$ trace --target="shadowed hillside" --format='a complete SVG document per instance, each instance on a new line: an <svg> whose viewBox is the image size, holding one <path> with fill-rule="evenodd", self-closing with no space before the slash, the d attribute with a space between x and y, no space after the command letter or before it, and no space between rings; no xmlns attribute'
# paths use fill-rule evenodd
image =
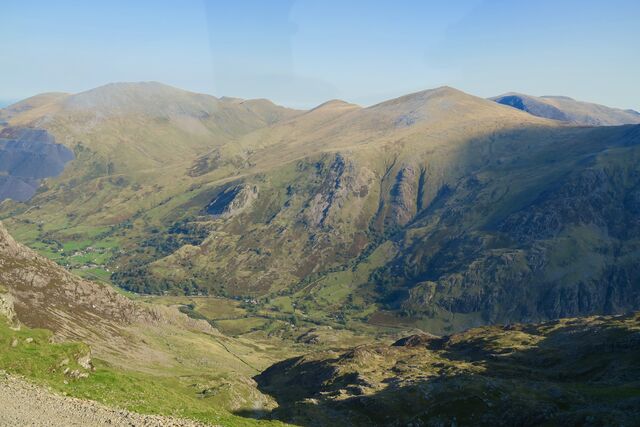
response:
<svg viewBox="0 0 640 427"><path fill-rule="evenodd" d="M627 124L640 124L640 113L633 110L624 110L586 102L577 101L569 97L557 96L547 96L537 97L515 93L509 93L491 99L501 104L510 106L537 116L572 123L577 125L600 126L611 126Z"/></svg>
<svg viewBox="0 0 640 427"><path fill-rule="evenodd" d="M45 131L29 128L9 128L0 130L0 201L9 198L20 202L29 200L36 192L43 178L55 177L61 174L66 164L74 158L73 152L62 145L55 143L55 139Z"/></svg>

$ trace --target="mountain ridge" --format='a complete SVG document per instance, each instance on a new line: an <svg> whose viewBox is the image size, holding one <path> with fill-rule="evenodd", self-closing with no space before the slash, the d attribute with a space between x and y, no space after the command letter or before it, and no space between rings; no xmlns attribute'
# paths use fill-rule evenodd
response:
<svg viewBox="0 0 640 427"><path fill-rule="evenodd" d="M538 97L514 92L510 92L489 99L501 104L510 106L530 113L534 115L581 125L598 126L606 125L610 126L640 123L640 114L633 110L625 110L588 102L578 101L572 98L564 96L544 96Z"/></svg>

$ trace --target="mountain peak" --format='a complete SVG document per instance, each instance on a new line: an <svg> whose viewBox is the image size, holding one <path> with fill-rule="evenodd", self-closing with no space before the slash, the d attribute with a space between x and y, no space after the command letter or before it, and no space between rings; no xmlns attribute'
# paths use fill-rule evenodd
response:
<svg viewBox="0 0 640 427"><path fill-rule="evenodd" d="M141 95L162 94L164 95L181 93L182 94L191 92L158 82L152 81L147 81L143 82L114 82L93 88L86 91L80 92L73 95L76 99L84 97L89 98L93 97L97 98L101 96L115 96L127 94L141 96Z"/></svg>
<svg viewBox="0 0 640 427"><path fill-rule="evenodd" d="M308 111L313 111L326 110L343 109L362 108L356 104L354 104L338 99L332 99L321 104Z"/></svg>
<svg viewBox="0 0 640 427"><path fill-rule="evenodd" d="M102 113L120 113L136 111L150 113L178 113L185 109L184 105L189 103L192 107L202 110L204 104L216 104L217 100L214 96L197 94L156 82L120 82L116 83L110 83L93 89L70 96L64 102L64 108L75 110L96 110Z"/></svg>
<svg viewBox="0 0 640 427"><path fill-rule="evenodd" d="M436 88L428 89L412 93L388 100L372 106L369 108L374 108L381 105L404 102L411 100L427 100L439 97L473 96L449 86L442 86Z"/></svg>
<svg viewBox="0 0 640 427"><path fill-rule="evenodd" d="M452 123L456 120L466 120L481 121L487 119L493 120L500 118L504 120L508 118L514 119L520 122L527 119L526 115L519 113L514 114L513 110L500 106L493 102L466 93L457 89L447 86L435 88L413 93L393 99L368 107L367 111L387 116L392 120L396 127L400 126L405 127L420 123Z"/></svg>

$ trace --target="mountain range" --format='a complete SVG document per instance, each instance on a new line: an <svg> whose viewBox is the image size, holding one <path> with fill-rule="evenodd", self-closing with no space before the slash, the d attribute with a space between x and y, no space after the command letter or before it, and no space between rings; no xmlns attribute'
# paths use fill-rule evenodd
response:
<svg viewBox="0 0 640 427"><path fill-rule="evenodd" d="M415 93L365 108L334 99L309 111L290 110L263 100L218 99L154 83L111 84L79 94L45 94L2 109L3 135L36 130L48 141L72 151L74 158L59 176L45 178L34 197L23 203L4 201L1 211L10 230L44 254L79 273L111 281L128 290L145 293L181 293L256 298L268 311L291 306L304 318L321 322L361 322L379 325L408 324L439 333L487 323L542 320L566 316L622 312L640 305L634 249L638 239L638 175L636 170L640 129L636 126L583 126L590 120L574 119L590 105L589 114L608 124L613 120L635 122L634 114L558 98L538 98L565 111L566 122L551 114L504 105L505 98L483 99L446 87ZM63 165L51 154L44 160L58 172Z"/></svg>

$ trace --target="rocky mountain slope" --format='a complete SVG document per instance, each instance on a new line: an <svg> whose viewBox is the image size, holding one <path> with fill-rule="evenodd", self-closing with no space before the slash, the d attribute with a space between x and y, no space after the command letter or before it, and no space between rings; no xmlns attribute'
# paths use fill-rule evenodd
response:
<svg viewBox="0 0 640 427"><path fill-rule="evenodd" d="M406 310L407 314L430 319L447 318L447 325L432 325L435 331L461 327L457 322L467 325L522 320L537 320L594 313L617 313L637 308L640 301L634 248L639 238L635 200L638 189L637 155L640 141L638 126L609 130L601 128L571 135L573 142L549 146L527 159L517 157L497 167L485 168L461 180L442 194L429 213L392 238L396 252L383 268L375 272L374 280L380 283L390 305Z"/></svg>
<svg viewBox="0 0 640 427"><path fill-rule="evenodd" d="M226 199L218 195L238 192L238 203L244 207L219 219L199 216L197 222L208 230L208 236L198 247L186 246L168 257L150 265L142 276L137 271L125 279L135 284L136 277L162 276L171 281L181 282L195 276L209 279L210 288L234 294L261 294L286 288L299 282L314 272L335 266L357 257L373 239L395 228L405 226L437 193L444 183L457 178L477 161L466 154L471 135L483 142L489 135L525 125L536 126L553 125L544 121L449 88L441 88L415 94L367 108L336 108L336 104L323 106L279 124L253 132L240 140L239 145L252 149L245 176L228 178L225 183L195 197L208 197L214 205L221 205ZM254 195L247 199L240 190L249 188ZM242 224L251 224L250 235ZM193 215L203 212L193 209Z"/></svg>
<svg viewBox="0 0 640 427"><path fill-rule="evenodd" d="M210 206L227 213L211 218L199 216L193 223L206 228L207 236L199 245L188 245L143 269L116 277L124 283L147 285L148 280L182 283L194 279L225 295L278 293L292 299L301 311L309 315L335 313L347 318L357 316L383 325L404 321L396 315L385 319L384 311L375 312L374 305L417 321L417 325L438 333L491 322L544 319L595 313L615 313L639 307L636 271L632 253L637 237L633 204L637 183L638 128L571 128L538 121L502 108L492 109L488 102L446 88L407 97L367 109L354 108L304 135L291 134L288 129L313 129L305 122L314 111L248 136L240 143L259 141L266 153L256 151L256 166L272 152L295 159L301 146L306 155L279 168L225 184L220 197L212 191ZM408 126L398 119L409 116L414 121ZM369 121L366 133L358 129Z"/></svg>
<svg viewBox="0 0 640 427"><path fill-rule="evenodd" d="M546 96L538 97L516 93L508 93L490 99L501 104L510 106L530 113L536 116L573 123L577 125L598 126L611 126L627 124L640 124L640 113L633 110L624 110L586 102L577 101L571 98L562 96Z"/></svg>
<svg viewBox="0 0 640 427"><path fill-rule="evenodd" d="M87 342L98 348L123 346L129 347L126 328L137 323L148 324L174 324L186 329L214 332L207 323L193 320L182 314L161 308L137 304L109 287L84 280L71 274L56 264L19 244L11 237L2 224L0 224L0 282L2 286L0 297L4 303L3 313L11 321L22 323L32 328L42 328L52 331L56 340L77 340Z"/></svg>
<svg viewBox="0 0 640 427"><path fill-rule="evenodd" d="M320 426L341 424L398 426L403 425L437 426L446 425L504 426L525 425L634 425L640 415L640 371L637 361L640 356L640 314L626 316L565 319L548 323L485 327L442 337L425 334L409 336L390 346L370 345L360 346L346 352L321 352L279 362L256 377L261 388L276 397L281 406L269 416L306 426Z"/></svg>

